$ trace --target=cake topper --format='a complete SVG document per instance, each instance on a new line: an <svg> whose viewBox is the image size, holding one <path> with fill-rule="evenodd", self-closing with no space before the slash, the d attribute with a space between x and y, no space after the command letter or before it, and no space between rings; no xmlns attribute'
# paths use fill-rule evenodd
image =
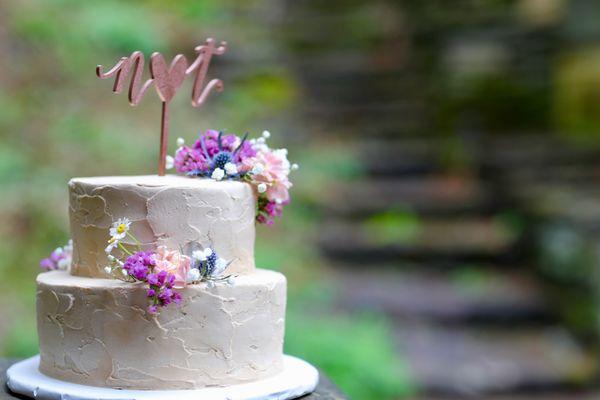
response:
<svg viewBox="0 0 600 400"><path fill-rule="evenodd" d="M160 147L159 156L158 175L162 177L165 173L169 127L169 104L186 77L195 72L195 77L191 97L191 103L194 108L202 105L213 90L223 91L223 82L219 79L212 79L205 86L204 84L210 62L213 55L222 55L227 49L227 42L223 42L217 47L213 38L208 38L204 44L196 47L197 59L190 65L184 55L180 54L174 57L169 67L161 53L155 52L151 55L149 67L151 78L141 84L141 79L145 61L143 53L135 50L129 57L122 57L108 72L103 72L103 65L98 65L96 69L97 76L102 79L114 77L113 93L120 93L128 76L133 68L128 95L130 105L137 106L148 89L153 84L162 103Z"/></svg>

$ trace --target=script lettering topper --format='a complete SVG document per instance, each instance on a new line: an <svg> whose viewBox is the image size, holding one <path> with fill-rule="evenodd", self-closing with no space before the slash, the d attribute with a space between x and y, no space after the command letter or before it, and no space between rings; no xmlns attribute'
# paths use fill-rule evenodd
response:
<svg viewBox="0 0 600 400"><path fill-rule="evenodd" d="M199 45L195 49L197 56L193 63L189 64L185 56L180 54L174 57L169 67L161 53L155 52L151 55L149 67L151 78L142 83L141 80L145 61L143 53L135 51L128 57L122 57L108 72L103 72L103 67L99 64L96 69L97 76L102 79L114 77L113 93L120 93L124 87L125 81L132 70L128 96L130 105L137 106L150 86L154 84L157 93L162 103L160 144L158 174L163 177L165 170L169 129L169 104L187 75L195 73L195 77L191 97L191 103L193 107L200 107L212 91L222 91L224 87L221 79L212 79L205 85L205 80L210 62L213 55L222 55L227 49L227 42L223 42L217 47L213 39L209 37L203 45Z"/></svg>

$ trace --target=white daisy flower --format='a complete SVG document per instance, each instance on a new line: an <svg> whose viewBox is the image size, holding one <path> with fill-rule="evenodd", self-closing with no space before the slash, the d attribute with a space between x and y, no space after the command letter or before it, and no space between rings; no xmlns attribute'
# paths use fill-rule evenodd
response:
<svg viewBox="0 0 600 400"><path fill-rule="evenodd" d="M267 189L267 187L266 183L261 183L257 185L257 191L260 193L265 193Z"/></svg>
<svg viewBox="0 0 600 400"><path fill-rule="evenodd" d="M268 130L264 130L262 134L262 137L266 139L270 138L271 135L269 131Z"/></svg>
<svg viewBox="0 0 600 400"><path fill-rule="evenodd" d="M165 159L165 168L168 170L172 169L174 166L174 159L172 156L168 155L167 155Z"/></svg>
<svg viewBox="0 0 600 400"><path fill-rule="evenodd" d="M199 280L200 278L200 272L197 268L193 268L189 270L187 275L186 280L187 283L191 283Z"/></svg>
<svg viewBox="0 0 600 400"><path fill-rule="evenodd" d="M211 178L217 181L219 181L223 179L225 175L225 171L224 170L220 168L216 168L213 172L212 171Z"/></svg>
<svg viewBox="0 0 600 400"><path fill-rule="evenodd" d="M127 218L121 218L114 222L109 232L113 240L120 240L126 237L130 227L131 221Z"/></svg>
<svg viewBox="0 0 600 400"><path fill-rule="evenodd" d="M234 175L238 173L237 165L233 163L229 162L224 165L225 171L227 174L228 175Z"/></svg>
<svg viewBox="0 0 600 400"><path fill-rule="evenodd" d="M185 145L185 141L182 137L178 137L176 143L178 148L179 147L183 147Z"/></svg>

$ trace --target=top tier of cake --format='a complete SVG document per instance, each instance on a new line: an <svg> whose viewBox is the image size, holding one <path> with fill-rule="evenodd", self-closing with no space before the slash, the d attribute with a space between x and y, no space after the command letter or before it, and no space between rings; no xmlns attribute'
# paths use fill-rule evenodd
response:
<svg viewBox="0 0 600 400"><path fill-rule="evenodd" d="M71 232L73 243L73 262L71 270L72 275L102 278L108 277L103 269L107 264L106 248L111 224L120 218L128 218L131 222L131 230L142 245L153 246L163 245L175 249L184 249L194 241L203 247L212 247L220 257L231 262L227 272L236 274L251 272L255 269L254 258L255 224L256 203L255 196L249 184L236 181L222 181L174 176L122 176L115 177L74 178L69 183L70 205L69 209ZM133 243L133 239L125 238L122 243Z"/></svg>

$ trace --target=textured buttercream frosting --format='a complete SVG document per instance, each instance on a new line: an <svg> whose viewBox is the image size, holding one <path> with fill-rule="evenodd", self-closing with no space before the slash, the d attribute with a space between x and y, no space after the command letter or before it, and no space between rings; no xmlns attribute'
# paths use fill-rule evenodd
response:
<svg viewBox="0 0 600 400"><path fill-rule="evenodd" d="M274 375L281 371L286 293L286 279L280 273L258 269L251 273L235 277L233 283L220 283L210 289L205 283L188 286L182 290L183 304L179 307L174 305L164 308L157 317L146 313L145 286L111 279L96 279L74 276L62 271L42 273L37 278L37 311L41 361L40 372L52 377L81 384L106 387L138 389L193 389L209 386L224 386L258 380Z"/></svg>
<svg viewBox="0 0 600 400"><path fill-rule="evenodd" d="M111 223L124 216L132 221L131 230L142 244L153 247L163 245L173 249L181 249L193 241L204 247L212 247L219 256L231 262L228 273L250 273L254 268L254 251L256 200L250 184L237 181L219 181L170 175L166 176L134 176L75 178L69 182L70 204L69 212L73 245L73 263L71 271L73 275L93 277L107 277L104 271L107 261L105 252ZM123 241L133 243L130 237Z"/></svg>

